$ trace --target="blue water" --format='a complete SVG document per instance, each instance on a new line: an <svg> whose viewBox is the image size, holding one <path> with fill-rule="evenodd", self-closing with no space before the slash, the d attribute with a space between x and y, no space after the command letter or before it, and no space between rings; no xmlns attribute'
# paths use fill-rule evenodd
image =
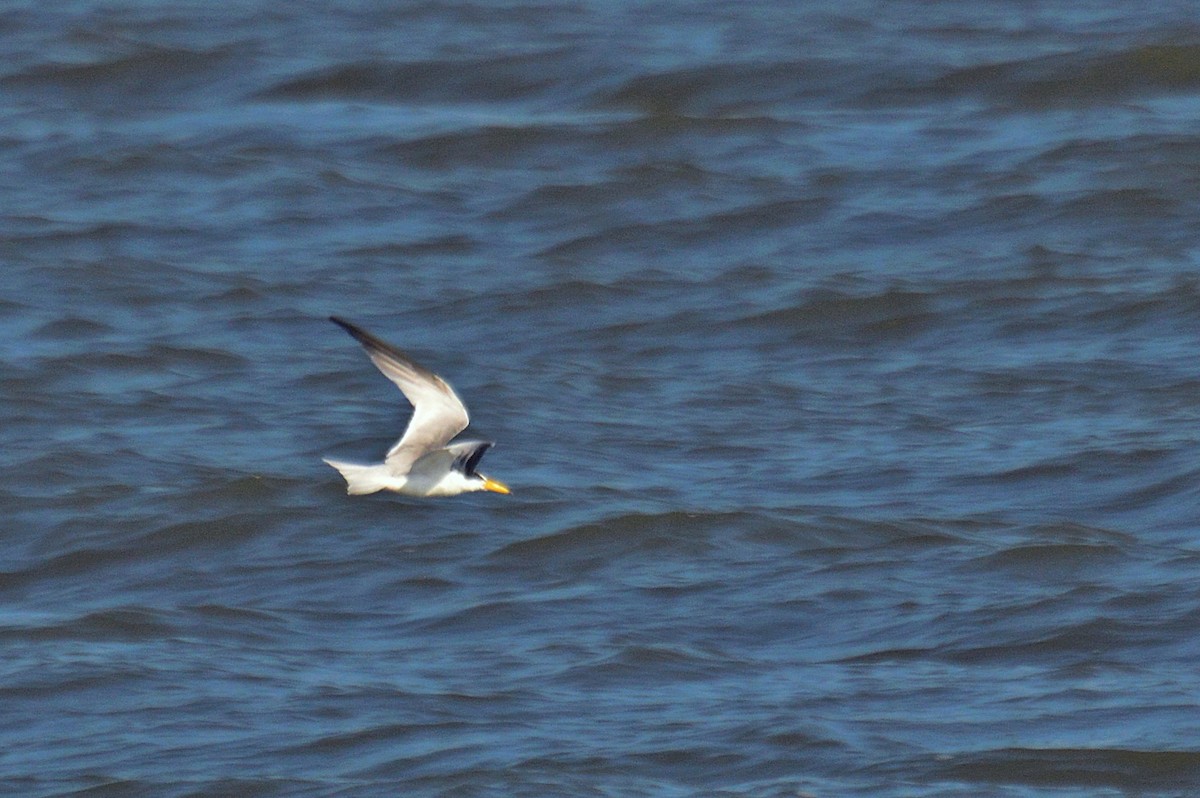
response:
<svg viewBox="0 0 1200 798"><path fill-rule="evenodd" d="M1188 3L600 3L151 3L79 0L0 7L0 442L8 459L0 496L0 793L16 795L175 796L1189 796L1200 787L1198 522L1200 230L1200 35ZM471 437L498 441L481 467L514 491L425 502L396 496L350 497L322 456L377 460L403 430L410 408L328 315L344 316L408 351L452 383L472 411Z"/></svg>

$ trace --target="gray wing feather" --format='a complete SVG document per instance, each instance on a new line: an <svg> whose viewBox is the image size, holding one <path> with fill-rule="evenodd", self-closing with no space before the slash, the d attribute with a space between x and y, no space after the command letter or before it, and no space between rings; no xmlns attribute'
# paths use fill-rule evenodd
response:
<svg viewBox="0 0 1200 798"><path fill-rule="evenodd" d="M371 360L384 375L397 386L414 407L414 412L404 434L388 451L385 461L397 473L406 473L411 465L424 454L443 446L468 426L469 420L466 408L449 384L432 372L418 364L402 351L352 324L336 317L330 317L331 321L339 325L362 344Z"/></svg>
<svg viewBox="0 0 1200 798"><path fill-rule="evenodd" d="M495 445L493 441L473 441L460 441L449 445L445 448L453 457L453 467L459 470L467 476L475 476L478 464L484 453Z"/></svg>

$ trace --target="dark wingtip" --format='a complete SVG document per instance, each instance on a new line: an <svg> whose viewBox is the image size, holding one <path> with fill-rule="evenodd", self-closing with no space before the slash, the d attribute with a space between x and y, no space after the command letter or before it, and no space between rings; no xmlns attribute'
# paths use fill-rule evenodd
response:
<svg viewBox="0 0 1200 798"><path fill-rule="evenodd" d="M343 329L356 339L365 345L368 344L379 346L386 346L386 344L355 325L337 316L330 316L329 320Z"/></svg>
<svg viewBox="0 0 1200 798"><path fill-rule="evenodd" d="M337 316L328 316L329 320L341 327L367 349L368 353L373 357L380 355L388 357L407 368L445 387L440 378L433 372L415 362L413 358L401 349L349 322Z"/></svg>
<svg viewBox="0 0 1200 798"><path fill-rule="evenodd" d="M475 476L478 464L484 453L495 445L492 441L480 441L473 450L465 455L458 458L454 464L467 476Z"/></svg>

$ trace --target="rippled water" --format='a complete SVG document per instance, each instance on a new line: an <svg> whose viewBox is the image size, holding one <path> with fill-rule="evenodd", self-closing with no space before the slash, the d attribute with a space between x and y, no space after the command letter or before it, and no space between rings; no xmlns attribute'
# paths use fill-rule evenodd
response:
<svg viewBox="0 0 1200 798"><path fill-rule="evenodd" d="M1192 795L1200 785L1200 593L1196 511L1200 473L1200 251L1200 33L1191 4L1091 2L537 3L209 3L76 0L3 6L0 75L0 440L6 453L0 576L0 787L9 795L198 796L1053 796ZM472 435L500 442L483 464L515 492L424 502L392 496L352 497L320 457L376 458L399 434L409 409L328 315L343 315L407 349L454 383L473 411Z"/></svg>

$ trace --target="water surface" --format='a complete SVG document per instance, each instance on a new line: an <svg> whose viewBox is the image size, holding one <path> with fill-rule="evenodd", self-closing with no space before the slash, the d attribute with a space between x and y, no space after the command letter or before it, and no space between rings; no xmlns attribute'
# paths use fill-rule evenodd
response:
<svg viewBox="0 0 1200 798"><path fill-rule="evenodd" d="M1190 795L1200 783L1197 658L1198 322L1200 42L1191 5L1050 2L624 3L231 3L13 2L0 11L0 186L0 442L8 454L0 574L0 785L11 795L198 796L1031 796ZM321 456L373 459L399 435L409 409L327 315L343 315L405 348L454 383L473 411L472 435L499 441L482 466L515 492L439 501L349 496Z"/></svg>

